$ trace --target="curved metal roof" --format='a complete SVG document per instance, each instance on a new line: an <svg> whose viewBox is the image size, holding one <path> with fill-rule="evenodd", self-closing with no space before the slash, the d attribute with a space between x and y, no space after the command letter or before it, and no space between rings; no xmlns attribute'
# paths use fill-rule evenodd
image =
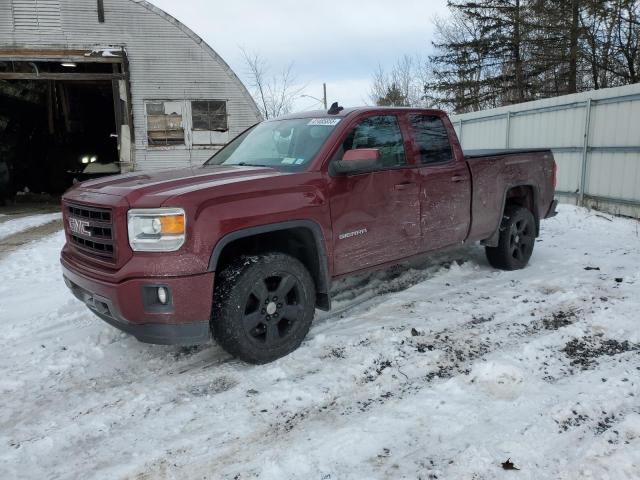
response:
<svg viewBox="0 0 640 480"><path fill-rule="evenodd" d="M255 101L244 84L226 62L206 42L188 27L174 17L158 7L145 0L129 0L139 5L156 14L175 26L193 40L197 44L226 71L231 80L234 81L241 90L242 94L253 107L257 115L260 119L261 115Z"/></svg>

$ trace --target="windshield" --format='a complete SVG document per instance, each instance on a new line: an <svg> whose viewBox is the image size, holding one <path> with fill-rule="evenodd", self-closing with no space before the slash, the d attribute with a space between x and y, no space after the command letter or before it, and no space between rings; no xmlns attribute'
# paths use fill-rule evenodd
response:
<svg viewBox="0 0 640 480"><path fill-rule="evenodd" d="M236 138L205 163L205 165L243 165L293 169L297 170L302 168L311 161L340 120L336 118L304 118L262 122Z"/></svg>

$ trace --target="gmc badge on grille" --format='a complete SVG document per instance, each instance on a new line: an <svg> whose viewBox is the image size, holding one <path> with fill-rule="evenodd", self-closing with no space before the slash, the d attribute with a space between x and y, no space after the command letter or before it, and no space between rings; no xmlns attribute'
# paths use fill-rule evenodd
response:
<svg viewBox="0 0 640 480"><path fill-rule="evenodd" d="M90 226L88 221L81 220L71 217L69 219L69 227L71 232L74 233L86 236L91 236L91 232L88 227Z"/></svg>

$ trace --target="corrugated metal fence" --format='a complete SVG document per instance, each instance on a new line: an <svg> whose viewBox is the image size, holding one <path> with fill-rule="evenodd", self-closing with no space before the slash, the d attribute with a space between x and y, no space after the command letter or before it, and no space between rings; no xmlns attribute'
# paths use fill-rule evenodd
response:
<svg viewBox="0 0 640 480"><path fill-rule="evenodd" d="M471 150L505 148L551 148L558 165L557 195L562 200L634 217L640 217L640 84L592 91L455 116L451 118L464 149Z"/></svg>

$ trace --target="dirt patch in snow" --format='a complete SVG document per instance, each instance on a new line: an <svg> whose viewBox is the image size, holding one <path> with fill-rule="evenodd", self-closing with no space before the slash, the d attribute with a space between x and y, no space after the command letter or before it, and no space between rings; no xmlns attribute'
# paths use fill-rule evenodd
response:
<svg viewBox="0 0 640 480"><path fill-rule="evenodd" d="M571 429L581 426L590 420L590 416L585 413L580 413L576 410L572 410L572 415L567 418L559 423L559 433L565 432Z"/></svg>
<svg viewBox="0 0 640 480"><path fill-rule="evenodd" d="M619 431L613 427L622 421L630 411L626 411L610 412L603 410L592 415L579 411L580 405L578 404L568 417L561 421L555 420L559 427L558 433L563 433L581 427L592 431L594 435L602 435L610 431L614 437L619 436ZM615 440L609 438L608 443L615 443Z"/></svg>
<svg viewBox="0 0 640 480"><path fill-rule="evenodd" d="M615 339L605 339L599 336L588 336L580 338L576 338L568 342L562 350L571 360L571 365L585 370L590 368L597 364L597 359L602 356L612 356L627 352L640 352L640 345L625 340L621 342Z"/></svg>
<svg viewBox="0 0 640 480"><path fill-rule="evenodd" d="M544 329L549 330L557 330L560 328L568 326L572 324L577 320L578 316L578 310L569 308L571 309L561 310L552 313L550 317L547 317L542 320L542 325Z"/></svg>
<svg viewBox="0 0 640 480"><path fill-rule="evenodd" d="M573 324L580 320L582 312L578 308L569 305L554 310L554 311L540 319L534 320L527 324L517 324L514 326L524 327L522 334L528 336L541 332L548 331L555 331ZM535 315L533 311L531 315Z"/></svg>
<svg viewBox="0 0 640 480"><path fill-rule="evenodd" d="M198 397L209 396L221 393L230 390L238 384L238 381L232 378L226 377L223 376L214 380L214 381L199 385L193 385L187 388L187 391L190 395Z"/></svg>
<svg viewBox="0 0 640 480"><path fill-rule="evenodd" d="M364 373L364 378L361 383L369 383L374 382L377 378L381 376L386 369L392 366L391 360L380 358L374 361L374 365L368 369Z"/></svg>
<svg viewBox="0 0 640 480"><path fill-rule="evenodd" d="M324 354L321 358L326 359L332 358L339 359L344 359L346 356L346 348L343 346L336 346L338 347L333 347L329 349L328 353Z"/></svg>
<svg viewBox="0 0 640 480"><path fill-rule="evenodd" d="M0 207L0 223L27 217L35 215L60 212L60 203L55 204L15 205Z"/></svg>
<svg viewBox="0 0 640 480"><path fill-rule="evenodd" d="M0 240L0 259L1 259L11 252L30 242L37 240L61 230L63 227L62 218L51 222L10 235Z"/></svg>

